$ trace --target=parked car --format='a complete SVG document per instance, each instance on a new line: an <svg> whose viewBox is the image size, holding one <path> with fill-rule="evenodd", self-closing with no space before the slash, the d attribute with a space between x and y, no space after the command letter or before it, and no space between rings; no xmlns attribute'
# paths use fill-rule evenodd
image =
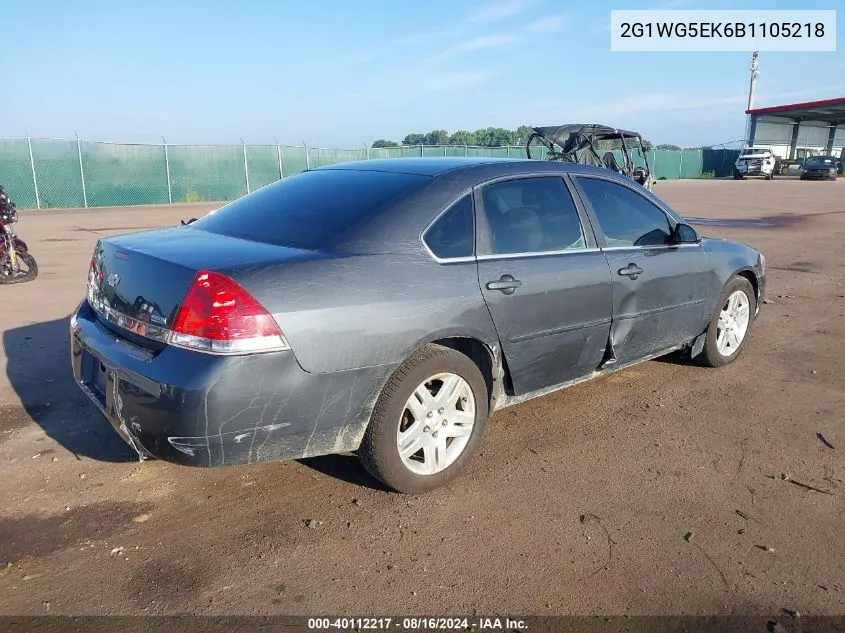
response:
<svg viewBox="0 0 845 633"><path fill-rule="evenodd" d="M72 365L76 381L142 459L151 456L189 465L217 466L356 451L370 473L395 490L415 494L445 484L465 466L480 443L491 412L680 349L702 363L717 368L739 357L765 294L765 257L747 245L702 237L672 208L632 180L603 168L555 161L419 158L349 163L314 169L267 186L186 225L100 239L92 255L87 296L72 316Z"/></svg>
<svg viewBox="0 0 845 633"><path fill-rule="evenodd" d="M735 163L733 174L734 179L742 179L747 176L762 176L767 180L771 180L774 176L776 172L776 165L780 160L770 147L753 146L742 149Z"/></svg>
<svg viewBox="0 0 845 633"><path fill-rule="evenodd" d="M836 180L838 171L840 167L837 160L834 156L826 155L808 157L801 168L800 175L801 180L815 179L830 180Z"/></svg>

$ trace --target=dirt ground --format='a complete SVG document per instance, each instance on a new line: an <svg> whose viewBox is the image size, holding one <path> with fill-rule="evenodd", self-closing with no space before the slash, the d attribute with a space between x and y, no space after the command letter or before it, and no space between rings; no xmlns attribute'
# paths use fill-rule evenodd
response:
<svg viewBox="0 0 845 633"><path fill-rule="evenodd" d="M0 288L3 363L0 378L0 613L11 614L428 614L771 614L787 609L818 615L845 613L845 549L841 542L845 464L845 285L845 183L776 180L659 182L656 191L688 217L762 221L700 227L705 234L749 242L767 254L769 300L740 361L720 370L699 368L672 356L496 413L470 470L447 488L419 498L385 492L348 456L207 470L138 461L71 381L68 345L68 316L82 297L91 250L99 236L171 224L203 211L194 206L24 213L17 228L39 261L41 274L35 283Z"/></svg>

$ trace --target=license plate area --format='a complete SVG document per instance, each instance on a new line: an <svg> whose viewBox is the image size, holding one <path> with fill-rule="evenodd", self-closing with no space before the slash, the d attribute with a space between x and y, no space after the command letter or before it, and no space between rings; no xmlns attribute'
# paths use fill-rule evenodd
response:
<svg viewBox="0 0 845 633"><path fill-rule="evenodd" d="M99 367L97 367L96 378L94 386L98 396L100 396L104 404L106 398L108 379L108 373L104 363L98 362Z"/></svg>
<svg viewBox="0 0 845 633"><path fill-rule="evenodd" d="M83 382L88 389L98 400L104 408L107 404L107 397L109 382L109 370L100 359L86 351L83 351L82 358L82 370Z"/></svg>

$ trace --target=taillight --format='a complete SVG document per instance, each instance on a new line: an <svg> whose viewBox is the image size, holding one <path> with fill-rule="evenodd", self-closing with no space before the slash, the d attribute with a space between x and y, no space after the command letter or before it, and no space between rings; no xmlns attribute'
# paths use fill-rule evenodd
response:
<svg viewBox="0 0 845 633"><path fill-rule="evenodd" d="M170 336L170 344L211 353L232 354L274 351L290 349L282 332L270 313L253 297L232 279L220 273L201 271L195 277L178 311Z"/></svg>
<svg viewBox="0 0 845 633"><path fill-rule="evenodd" d="M88 276L89 282L93 283L102 282L104 277L104 273L98 266L98 262L97 249L95 249L90 262Z"/></svg>

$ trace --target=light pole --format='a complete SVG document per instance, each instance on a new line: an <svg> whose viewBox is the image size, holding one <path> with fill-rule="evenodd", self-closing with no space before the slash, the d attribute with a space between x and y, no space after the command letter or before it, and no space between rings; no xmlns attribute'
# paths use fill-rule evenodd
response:
<svg viewBox="0 0 845 633"><path fill-rule="evenodd" d="M754 51L752 55L750 70L751 72L747 106L747 111L753 109L754 104L757 80L759 73L759 51ZM747 117L745 139L744 145L747 146L750 140L751 126L751 119L753 115L748 114Z"/></svg>
<svg viewBox="0 0 845 633"><path fill-rule="evenodd" d="M755 51L752 55L751 66L750 68L751 72L747 109L750 110L753 108L756 88L757 78L759 74L759 52Z"/></svg>

